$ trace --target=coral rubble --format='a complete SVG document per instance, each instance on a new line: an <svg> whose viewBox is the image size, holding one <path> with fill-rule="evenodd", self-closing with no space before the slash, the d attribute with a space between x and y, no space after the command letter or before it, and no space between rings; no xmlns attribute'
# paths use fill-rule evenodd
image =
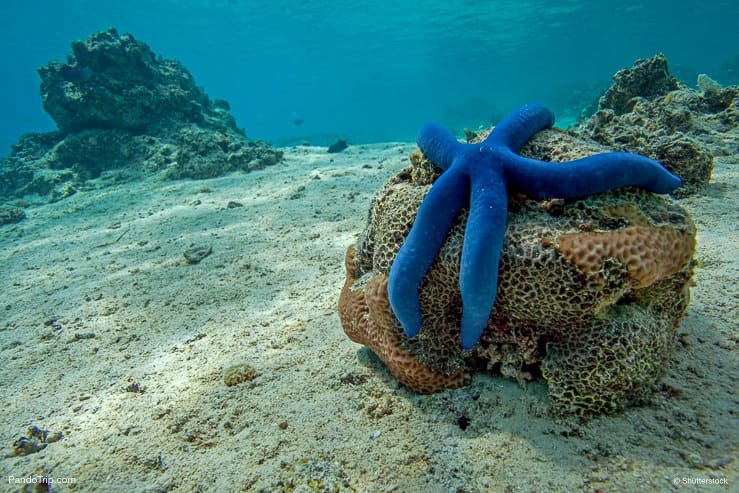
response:
<svg viewBox="0 0 739 493"><path fill-rule="evenodd" d="M413 222L419 206L440 171L418 151L411 155L411 164L389 180L373 199L366 229L347 253L347 279L340 296L339 309L344 330L352 340L368 346L386 363L394 377L414 391L431 392L463 385L474 370L487 367L523 382L539 372L549 385L550 402L558 412L584 414L616 411L647 396L666 371L677 327L688 305L695 243L695 227L687 212L669 198L628 187L575 200L535 201L521 194L511 197L500 267L497 303L479 344L469 352L460 348L461 297L459 290L459 266L467 210L460 212L437 258L419 288L424 327L417 337L407 338L389 306L386 287L388 271ZM544 130L533 137L520 154L545 161L562 161L580 158L604 150L597 144L557 130Z"/></svg>
<svg viewBox="0 0 739 493"><path fill-rule="evenodd" d="M248 171L280 162L283 153L263 143L247 139L244 131L238 128L226 101L210 99L186 68L177 61L164 59L130 34L119 34L114 28L90 36L84 41L74 41L66 63L52 62L40 68L42 101L45 109L57 124L59 131L22 136L0 168L0 199L7 200L26 196L57 200L69 195L106 171L116 170L118 180L132 175L161 171L169 178L207 178L238 170Z"/></svg>

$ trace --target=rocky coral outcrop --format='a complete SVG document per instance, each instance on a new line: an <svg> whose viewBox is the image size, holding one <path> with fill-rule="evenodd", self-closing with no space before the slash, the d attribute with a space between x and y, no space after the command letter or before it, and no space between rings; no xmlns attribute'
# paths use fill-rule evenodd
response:
<svg viewBox="0 0 739 493"><path fill-rule="evenodd" d="M669 73L667 58L663 54L659 54L651 58L637 60L632 68L620 70L613 77L614 83L600 99L599 104L600 109L612 109L616 115L621 115L630 111L633 104L633 99L637 97L650 98L661 96L679 88L678 80Z"/></svg>
<svg viewBox="0 0 739 493"><path fill-rule="evenodd" d="M118 179L160 171L169 178L207 178L238 170L249 171L280 162L283 153L261 142L249 140L242 129L238 128L226 100L212 101L180 62L159 57L143 42L128 34L119 34L114 28L72 43L72 52L66 63L52 62L40 68L42 101L45 109L57 124L59 131L22 136L0 167L0 199L27 197L57 200L69 195L106 171L117 170Z"/></svg>
<svg viewBox="0 0 739 493"><path fill-rule="evenodd" d="M662 54L649 59L638 60L633 67L619 71L614 77L614 83L600 99L598 109L588 120L579 126L577 132L613 149L639 153L657 160L683 179L684 185L678 190L677 195L684 195L696 192L708 184L713 166L714 157L736 152L736 143L739 139L739 87L722 88L716 84L707 83L705 76L699 81L700 91L681 85L670 75L666 58Z"/></svg>
<svg viewBox="0 0 739 493"><path fill-rule="evenodd" d="M695 243L695 226L686 211L669 198L630 187L575 200L534 201L520 194L511 200L501 260L496 304L480 343L469 352L460 348L461 297L459 291L459 265L467 211L461 212L437 258L420 287L420 299L424 323L419 335L411 339L405 336L387 301L386 277L391 264L411 226L421 202L440 171L418 151L411 155L411 165L389 180L373 199L366 229L347 253L347 278L338 303L342 322L348 337L374 350L400 382L417 392L432 392L465 384L465 376L483 367L523 381L540 373L548 383L551 403L558 412L583 414L613 412L648 395L665 372L674 345L676 329L687 307ZM522 150L520 154L548 161L572 160L604 150L601 146L557 130L540 131Z"/></svg>
<svg viewBox="0 0 739 493"><path fill-rule="evenodd" d="M20 221L26 217L25 212L21 208L12 206L4 205L0 205L0 226L7 224L15 223Z"/></svg>

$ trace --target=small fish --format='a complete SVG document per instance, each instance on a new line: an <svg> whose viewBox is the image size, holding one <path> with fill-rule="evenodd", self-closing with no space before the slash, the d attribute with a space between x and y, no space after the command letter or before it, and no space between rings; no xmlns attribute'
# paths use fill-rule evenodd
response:
<svg viewBox="0 0 739 493"><path fill-rule="evenodd" d="M305 120L297 118L299 119L295 119L293 122L294 125L299 126L303 124Z"/></svg>
<svg viewBox="0 0 739 493"><path fill-rule="evenodd" d="M73 66L67 65L63 65L60 71L62 78L69 82L83 82L89 79L93 75L93 71L88 67Z"/></svg>

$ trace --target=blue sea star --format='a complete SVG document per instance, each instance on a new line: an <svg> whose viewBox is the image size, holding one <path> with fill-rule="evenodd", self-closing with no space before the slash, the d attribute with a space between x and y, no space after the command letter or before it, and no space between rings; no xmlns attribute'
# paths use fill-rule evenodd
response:
<svg viewBox="0 0 739 493"><path fill-rule="evenodd" d="M499 261L503 245L507 212L507 187L517 190L535 199L576 198L626 186L638 186L656 193L666 194L680 186L681 180L656 161L634 153L608 152L565 163L551 163L519 156L518 151L536 132L554 125L554 113L538 103L530 103L507 116L484 141L478 144L462 144L444 127L435 123L427 123L419 130L417 142L426 157L443 171L423 200L411 229L391 266L388 283L388 295L391 306L408 337L417 335L423 325L418 291L420 283L436 257L460 209L469 204L460 265L460 286L463 308L461 324L461 346L469 350L477 344L489 319L496 297Z"/></svg>

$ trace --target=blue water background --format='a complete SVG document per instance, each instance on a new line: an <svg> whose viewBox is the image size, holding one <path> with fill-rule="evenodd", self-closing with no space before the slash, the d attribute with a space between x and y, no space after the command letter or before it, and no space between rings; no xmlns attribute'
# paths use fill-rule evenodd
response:
<svg viewBox="0 0 739 493"><path fill-rule="evenodd" d="M180 60L212 98L228 99L238 123L250 137L287 145L308 141L322 146L341 136L355 143L414 139L417 128L428 119L440 120L458 130L497 120L508 111L529 100L538 100L554 108L560 125L569 123L618 69L632 65L634 61L664 51L675 75L693 85L699 72L720 74L722 65L738 56L739 1L544 1L522 0L492 1L326 1L242 0L178 1L25 0L17 3L4 0L0 17L1 64L0 93L0 155L4 155L23 132L54 130L55 124L42 110L36 68L52 60L65 60L71 41L112 26L148 43L155 53Z"/></svg>

